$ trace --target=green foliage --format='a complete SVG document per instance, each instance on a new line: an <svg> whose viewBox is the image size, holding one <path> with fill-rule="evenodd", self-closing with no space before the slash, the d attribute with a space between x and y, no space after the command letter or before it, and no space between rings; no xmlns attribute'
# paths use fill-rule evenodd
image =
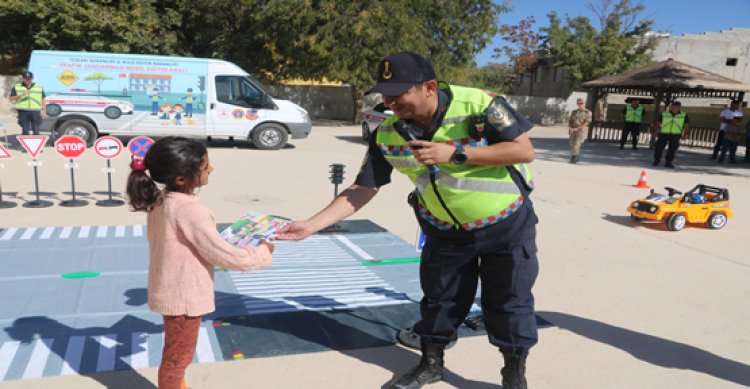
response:
<svg viewBox="0 0 750 389"><path fill-rule="evenodd" d="M478 68L471 76L471 85L477 87L490 90L499 93L512 93L515 80L515 72L512 66L505 64L491 63L481 68Z"/></svg>
<svg viewBox="0 0 750 389"><path fill-rule="evenodd" d="M37 1L15 0L2 0L0 4L0 25L3 26L4 39L0 40L0 56L10 60L14 67L19 69L27 63L32 50L37 49L144 53L155 54L178 54L176 34L180 19L177 10L160 6L155 0L137 0L127 1L105 0L47 0Z"/></svg>
<svg viewBox="0 0 750 389"><path fill-rule="evenodd" d="M654 21L639 18L640 13L645 9L642 3L631 7L631 0L620 0L613 6L612 0L602 0L598 8L591 6L592 10L599 15L600 25L598 31L588 18L580 16L573 18L567 17L565 26L555 12L548 14L550 25L540 29L543 35L541 47L548 50L550 63L554 66L565 66L568 70L568 82L570 86L608 75L619 73L642 66L650 62L650 52L656 45L656 39L645 34L651 30Z"/></svg>

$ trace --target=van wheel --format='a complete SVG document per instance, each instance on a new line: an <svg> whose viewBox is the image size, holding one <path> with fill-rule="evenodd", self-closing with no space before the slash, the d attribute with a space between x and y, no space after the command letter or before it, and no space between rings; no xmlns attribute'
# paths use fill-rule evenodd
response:
<svg viewBox="0 0 750 389"><path fill-rule="evenodd" d="M47 115L52 116L57 116L61 114L62 110L61 106L57 104L48 104L46 107L46 111Z"/></svg>
<svg viewBox="0 0 750 389"><path fill-rule="evenodd" d="M71 135L77 136L84 140L89 148L91 147L98 136L97 130L95 128L92 124L86 121L78 119L72 119L62 123L57 129L58 136Z"/></svg>
<svg viewBox="0 0 750 389"><path fill-rule="evenodd" d="M720 229L724 227L727 223L727 218L725 214L718 212L713 212L709 217L707 221L707 226L712 229Z"/></svg>
<svg viewBox="0 0 750 389"><path fill-rule="evenodd" d="M272 124L270 123L261 125L252 131L251 136L251 141L258 149L267 150L278 150L287 144L288 139L288 135L285 128L277 124Z"/></svg>
<svg viewBox="0 0 750 389"><path fill-rule="evenodd" d="M669 230L674 231L679 231L683 229L686 224L686 219L684 215L680 213L675 213L670 216L667 221L667 226Z"/></svg>
<svg viewBox="0 0 750 389"><path fill-rule="evenodd" d="M110 119L115 119L119 118L122 114L122 113L121 109L115 106L111 106L106 108L105 107L104 114L105 116Z"/></svg>

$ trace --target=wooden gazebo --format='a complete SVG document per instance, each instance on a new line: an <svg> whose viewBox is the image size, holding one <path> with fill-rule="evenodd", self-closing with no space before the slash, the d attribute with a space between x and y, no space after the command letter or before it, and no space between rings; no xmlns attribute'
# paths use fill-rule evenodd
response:
<svg viewBox="0 0 750 389"><path fill-rule="evenodd" d="M604 77L583 83L584 87L591 89L590 96L599 96L604 93L621 94L633 96L646 96L653 97L655 110L660 107L680 98L710 98L743 100L746 91L750 91L750 85L671 59L618 74ZM604 140L619 140L623 123L594 121L589 128L589 139ZM713 146L717 135L718 128L691 127L690 137L685 144L693 146ZM651 125L643 128L642 133L647 138L641 141L649 141L654 122L658 119L655 114ZM589 101L590 109L594 112L595 102L591 97Z"/></svg>

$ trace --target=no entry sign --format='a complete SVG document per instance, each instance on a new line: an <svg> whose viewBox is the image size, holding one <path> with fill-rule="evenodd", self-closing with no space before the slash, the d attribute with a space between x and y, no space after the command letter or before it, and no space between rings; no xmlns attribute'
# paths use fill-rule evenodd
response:
<svg viewBox="0 0 750 389"><path fill-rule="evenodd" d="M99 157L107 159L113 158L120 154L123 148L122 142L118 139L114 137L106 136L97 139L94 144L94 150Z"/></svg>
<svg viewBox="0 0 750 389"><path fill-rule="evenodd" d="M86 142L81 138L77 136L71 135L65 135L56 140L54 144L55 146L55 151L63 157L68 158L77 158L85 152L86 148Z"/></svg>

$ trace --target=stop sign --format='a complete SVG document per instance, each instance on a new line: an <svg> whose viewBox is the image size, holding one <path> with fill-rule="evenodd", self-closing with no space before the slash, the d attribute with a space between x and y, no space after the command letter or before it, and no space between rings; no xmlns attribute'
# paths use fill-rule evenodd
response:
<svg viewBox="0 0 750 389"><path fill-rule="evenodd" d="M66 158L76 158L83 154L86 149L86 142L81 138L77 136L71 135L66 135L59 138L55 141L55 151L62 156Z"/></svg>

